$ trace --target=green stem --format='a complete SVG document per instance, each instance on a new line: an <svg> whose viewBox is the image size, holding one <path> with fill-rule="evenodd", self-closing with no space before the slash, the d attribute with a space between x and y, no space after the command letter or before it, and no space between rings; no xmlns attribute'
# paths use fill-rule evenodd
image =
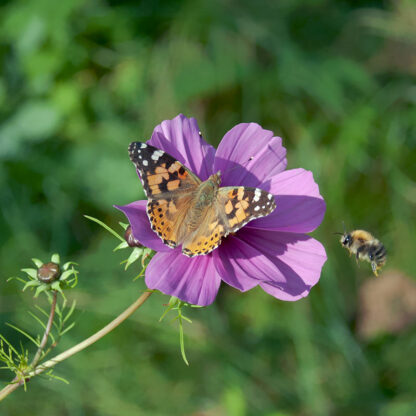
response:
<svg viewBox="0 0 416 416"><path fill-rule="evenodd" d="M45 330L44 334L38 349L34 358L30 366L31 368L35 369L40 359L41 359L42 353L47 343L52 326L56 308L57 296L57 291L53 291L53 295L50 314L49 317Z"/></svg>
<svg viewBox="0 0 416 416"><path fill-rule="evenodd" d="M81 351L94 343L106 335L113 330L136 311L150 296L154 292L150 291L145 291L138 299L116 318L102 329L80 343L58 355L35 368L31 371L24 375L26 382L33 377L42 373L75 354ZM1 401L20 386L24 384L23 379L17 380L15 379L0 391L0 401Z"/></svg>

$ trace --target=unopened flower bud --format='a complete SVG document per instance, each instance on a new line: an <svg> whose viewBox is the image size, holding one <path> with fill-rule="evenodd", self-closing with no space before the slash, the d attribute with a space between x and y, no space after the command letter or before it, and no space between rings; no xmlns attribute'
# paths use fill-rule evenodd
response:
<svg viewBox="0 0 416 416"><path fill-rule="evenodd" d="M131 226L129 225L126 230L124 236L125 239L127 243L130 247L143 247L143 245L136 239L135 239L133 235Z"/></svg>
<svg viewBox="0 0 416 416"><path fill-rule="evenodd" d="M37 272L37 279L45 283L50 283L54 281L59 279L60 275L60 268L58 264L51 262L44 264L39 268Z"/></svg>

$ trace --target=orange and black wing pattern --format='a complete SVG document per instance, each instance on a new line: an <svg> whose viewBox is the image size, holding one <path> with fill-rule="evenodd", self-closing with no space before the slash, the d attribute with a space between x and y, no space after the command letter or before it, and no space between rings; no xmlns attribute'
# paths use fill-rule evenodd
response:
<svg viewBox="0 0 416 416"><path fill-rule="evenodd" d="M129 145L129 156L139 172L143 187L148 198L153 199L165 198L166 194L175 193L188 193L193 191L201 182L197 176L195 175L181 163L171 156L163 151L145 143L138 142L134 142Z"/></svg>

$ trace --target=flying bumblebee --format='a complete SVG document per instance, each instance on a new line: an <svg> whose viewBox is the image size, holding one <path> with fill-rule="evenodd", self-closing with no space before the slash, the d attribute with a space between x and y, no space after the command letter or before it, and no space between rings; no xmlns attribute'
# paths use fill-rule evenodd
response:
<svg viewBox="0 0 416 416"><path fill-rule="evenodd" d="M368 261L371 265L373 273L378 277L378 272L384 265L386 261L386 250L383 244L370 233L364 230L355 230L350 232L338 233L342 235L340 242L350 253L355 255L357 261L362 260Z"/></svg>

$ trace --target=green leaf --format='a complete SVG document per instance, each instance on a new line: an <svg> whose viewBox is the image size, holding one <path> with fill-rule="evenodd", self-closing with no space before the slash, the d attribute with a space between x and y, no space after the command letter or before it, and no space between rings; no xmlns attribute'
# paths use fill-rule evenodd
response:
<svg viewBox="0 0 416 416"><path fill-rule="evenodd" d="M84 215L84 217L100 225L112 234L117 238L123 242L125 241L123 237L121 237L118 233L101 221L93 217L86 215Z"/></svg>
<svg viewBox="0 0 416 416"><path fill-rule="evenodd" d="M33 313L30 311L28 311L28 314L33 318L41 325L43 329L46 329L46 324L38 317Z"/></svg>
<svg viewBox="0 0 416 416"><path fill-rule="evenodd" d="M28 311L29 315L33 318L41 325L44 330L46 329L46 324L38 317L34 314L32 312ZM55 340L55 339L52 333L53 332L49 332L49 336L54 344Z"/></svg>
<svg viewBox="0 0 416 416"><path fill-rule="evenodd" d="M9 347L10 351L14 352L17 356L18 354L17 350L13 347L13 346L4 336L0 334L0 339Z"/></svg>
<svg viewBox="0 0 416 416"><path fill-rule="evenodd" d="M67 380L61 377L57 376L52 373L52 370L46 373L46 376L47 374L50 378L55 379L59 381L61 381L65 383L66 384L70 384Z"/></svg>
<svg viewBox="0 0 416 416"><path fill-rule="evenodd" d="M36 340L31 336L27 333L21 329L9 323L6 323L6 325L14 329L18 332L25 336L26 337L33 343L39 348L40 342Z"/></svg>
<svg viewBox="0 0 416 416"><path fill-rule="evenodd" d="M21 271L25 272L29 277L33 279L37 279L37 270L32 268L23 268L25 269L21 269Z"/></svg>
<svg viewBox="0 0 416 416"><path fill-rule="evenodd" d="M42 314L43 315L48 319L49 318L49 314L43 309L40 306L36 305L35 304L35 308L39 310ZM57 324L54 319L53 324L53 325L56 329L57 328ZM56 310L58 309L58 305L56 305ZM46 293L48 293L47 291ZM56 314L56 311L55 312Z"/></svg>
<svg viewBox="0 0 416 416"><path fill-rule="evenodd" d="M35 306L36 310L37 309L47 318L49 317L48 313L42 308L40 306L36 305Z"/></svg>
<svg viewBox="0 0 416 416"><path fill-rule="evenodd" d="M64 316L63 323L64 323L68 320L73 313L75 309L76 305L76 301L74 300L68 312L65 317Z"/></svg>
<svg viewBox="0 0 416 416"><path fill-rule="evenodd" d="M74 327L76 323L74 322L72 322L72 323L61 332L60 331L60 336L62 336Z"/></svg>
<svg viewBox="0 0 416 416"><path fill-rule="evenodd" d="M179 317L179 321L178 319L179 325L179 329L180 345L180 349L182 357L186 365L189 366L189 363L186 356L184 342L184 336L183 325L182 320L180 314Z"/></svg>

